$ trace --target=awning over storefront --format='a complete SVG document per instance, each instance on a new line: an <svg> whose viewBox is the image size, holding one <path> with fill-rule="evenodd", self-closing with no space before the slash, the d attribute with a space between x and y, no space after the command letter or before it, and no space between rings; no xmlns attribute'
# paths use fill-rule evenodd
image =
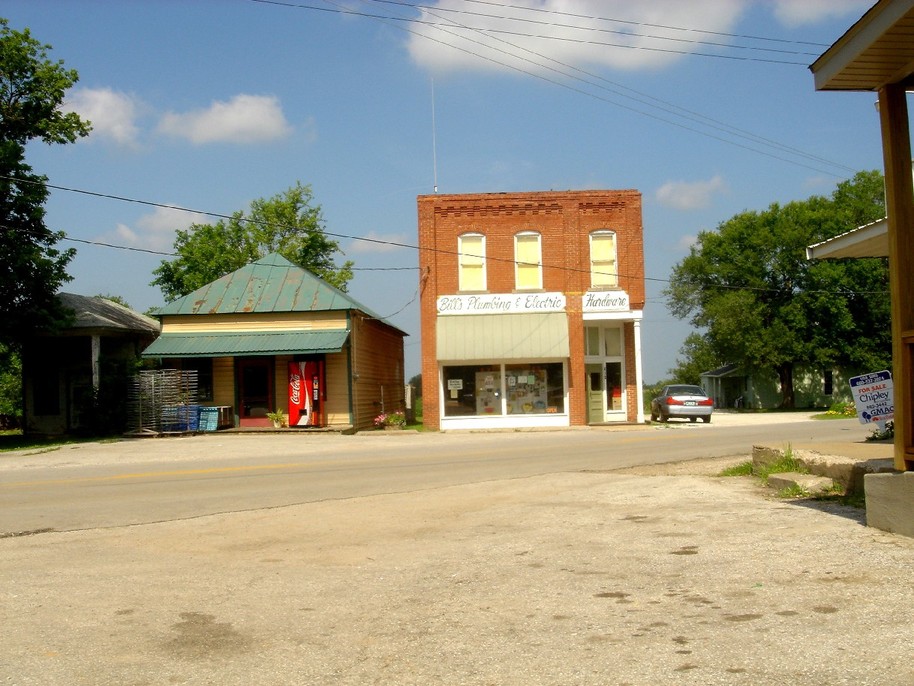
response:
<svg viewBox="0 0 914 686"><path fill-rule="evenodd" d="M439 316L437 320L437 356L439 360L493 360L563 358L569 358L568 326L566 313L562 312L495 315L477 315Z"/></svg>
<svg viewBox="0 0 914 686"><path fill-rule="evenodd" d="M254 332L236 333L232 332L204 333L162 333L143 353L143 357L171 358L237 356L253 355L257 356L291 354L340 352L345 344L349 334L349 330L341 330L280 332Z"/></svg>

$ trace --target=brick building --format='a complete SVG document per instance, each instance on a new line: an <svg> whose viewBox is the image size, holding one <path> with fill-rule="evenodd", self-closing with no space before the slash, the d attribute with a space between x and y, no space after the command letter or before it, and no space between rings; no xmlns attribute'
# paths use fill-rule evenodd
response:
<svg viewBox="0 0 914 686"><path fill-rule="evenodd" d="M428 427L441 430L579 425L642 421L640 330L644 300L643 235L640 192L633 190L423 195L417 199L420 258L423 402L424 422Z"/></svg>

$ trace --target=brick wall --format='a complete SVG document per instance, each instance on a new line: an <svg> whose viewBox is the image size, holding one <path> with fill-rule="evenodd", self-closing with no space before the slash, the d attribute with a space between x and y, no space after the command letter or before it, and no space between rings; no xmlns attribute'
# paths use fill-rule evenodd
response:
<svg viewBox="0 0 914 686"><path fill-rule="evenodd" d="M436 334L436 300L438 296L458 293L458 236L469 233L485 235L487 292L510 293L515 290L514 235L522 231L535 231L541 235L544 291L565 293L570 332L570 420L573 425L586 424L583 323L580 296L590 288L589 253L589 234L602 228L616 233L619 286L629 294L632 310L644 307L644 266L641 194L634 190L598 191L580 191L419 196L417 201L420 272L420 302L424 422L429 428L438 429L440 421L438 403L438 369L435 352ZM630 407L634 396L634 339L631 325L625 325L626 367Z"/></svg>

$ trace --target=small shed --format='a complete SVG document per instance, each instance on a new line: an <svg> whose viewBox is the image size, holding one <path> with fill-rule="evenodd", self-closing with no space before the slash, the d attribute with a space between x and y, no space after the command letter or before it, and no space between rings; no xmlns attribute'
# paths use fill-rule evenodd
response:
<svg viewBox="0 0 914 686"><path fill-rule="evenodd" d="M378 413L404 409L404 337L408 335L344 293L275 252L222 277L160 309L157 315L162 324L162 334L144 353L144 357L160 359L165 366L197 372L198 403L204 407L218 407L220 416L228 416L233 427L270 427L273 415L281 413L287 426L298 428L371 428Z"/></svg>
<svg viewBox="0 0 914 686"><path fill-rule="evenodd" d="M23 385L23 427L25 433L35 435L58 435L83 432L117 432L123 429L126 418L127 385L142 352L159 334L159 322L109 299L60 292L57 297L70 315L70 320L62 330L38 335L26 342L22 351Z"/></svg>
<svg viewBox="0 0 914 686"><path fill-rule="evenodd" d="M716 408L737 408L746 407L748 403L745 393L748 388L748 377L737 364L729 364L700 374L701 385L713 400Z"/></svg>

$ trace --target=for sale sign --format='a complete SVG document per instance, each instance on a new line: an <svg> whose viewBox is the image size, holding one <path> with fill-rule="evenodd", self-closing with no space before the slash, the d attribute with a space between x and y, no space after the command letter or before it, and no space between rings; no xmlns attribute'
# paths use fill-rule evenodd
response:
<svg viewBox="0 0 914 686"><path fill-rule="evenodd" d="M894 401L892 377L890 371L882 371L853 377L849 381L858 416L861 423L875 422L884 430L886 422L894 419Z"/></svg>

